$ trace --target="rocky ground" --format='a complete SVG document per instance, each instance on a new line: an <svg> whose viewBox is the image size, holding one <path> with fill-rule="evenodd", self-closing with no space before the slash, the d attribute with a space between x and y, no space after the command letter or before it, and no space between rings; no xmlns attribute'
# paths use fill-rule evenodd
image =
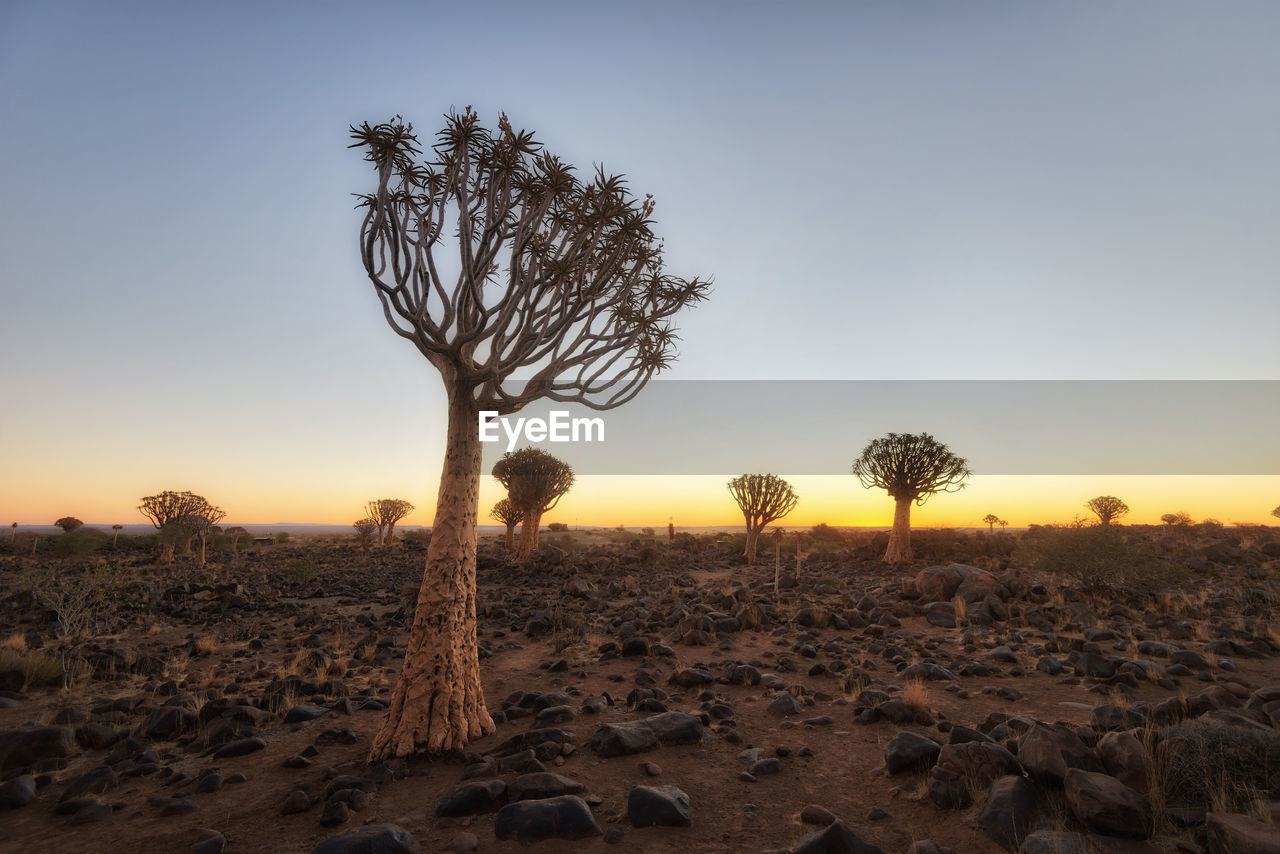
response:
<svg viewBox="0 0 1280 854"><path fill-rule="evenodd" d="M395 679L426 551L419 542L366 552L345 541L264 545L212 568L162 567L143 549L102 550L88 557L0 555L0 851L335 852L483 851L806 852L1277 852L1280 841L1280 535L1265 530L1250 537L1222 534L1178 541L1177 552L1194 574L1178 589L1122 597L1092 594L1021 567L1011 536L954 536L910 567L878 564L875 542L788 559L777 590L772 553L750 568L723 537L547 546L528 563L510 564L496 541L481 546L479 592L483 680L498 731L456 754L368 765L365 757ZM93 583L109 585L110 597L82 604L91 641L57 640L59 601L70 616Z"/></svg>

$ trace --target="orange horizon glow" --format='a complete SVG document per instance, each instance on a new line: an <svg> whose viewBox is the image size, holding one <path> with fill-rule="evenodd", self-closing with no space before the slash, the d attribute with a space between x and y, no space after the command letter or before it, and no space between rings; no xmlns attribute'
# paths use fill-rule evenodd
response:
<svg viewBox="0 0 1280 854"><path fill-rule="evenodd" d="M90 525L145 524L147 520L135 509L141 497L167 488L188 489L227 510L226 525L322 524L347 526L362 516L366 500L378 497L404 497L417 507L400 525L432 526L436 483L425 478L378 481L369 477L367 486L350 487L317 471L308 483L240 483L228 473L205 472L203 477L169 477L164 487L133 480L108 486L83 480L71 485L49 475L17 494L15 479L0 487L0 524L49 525L62 516L73 515ZM1162 513L1187 512L1194 519L1214 518L1224 523L1271 524L1270 510L1280 501L1280 476L1028 476L975 476L961 492L934 496L911 512L914 527L986 528L981 517L993 512L1017 529L1034 523L1069 522L1076 516L1093 518L1083 503L1098 494L1121 497L1132 509L1123 524L1159 524ZM730 476L579 476L572 491L543 520L592 527L665 527L670 518L677 527L736 527L743 521L725 486ZM892 524L893 501L881 491L863 489L852 476L787 476L801 500L793 514L777 522L782 527L806 528L824 522L833 526L886 527ZM500 486L488 475L481 477L479 524L494 524L487 511L503 494Z"/></svg>

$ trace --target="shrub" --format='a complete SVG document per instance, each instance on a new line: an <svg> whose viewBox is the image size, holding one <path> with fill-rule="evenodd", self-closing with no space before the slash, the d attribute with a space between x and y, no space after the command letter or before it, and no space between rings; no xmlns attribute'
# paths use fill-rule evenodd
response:
<svg viewBox="0 0 1280 854"><path fill-rule="evenodd" d="M402 539L407 546L418 548L425 548L430 545L431 535L430 530L424 529L405 529L402 535Z"/></svg>
<svg viewBox="0 0 1280 854"><path fill-rule="evenodd" d="M54 552L60 555L78 557L90 554L98 550L110 539L108 535L95 529L88 529L80 528L69 532L57 537L54 541Z"/></svg>
<svg viewBox="0 0 1280 854"><path fill-rule="evenodd" d="M548 531L556 533L560 533L569 531L566 523L556 522L548 524Z"/></svg>
<svg viewBox="0 0 1280 854"><path fill-rule="evenodd" d="M655 529L651 527L645 527L641 529L641 534L647 537L651 537L655 536Z"/></svg>
<svg viewBox="0 0 1280 854"><path fill-rule="evenodd" d="M287 581L291 583L303 583L313 578L316 572L316 567L311 560L304 558L297 558L288 562L284 568L280 570L280 575Z"/></svg>
<svg viewBox="0 0 1280 854"><path fill-rule="evenodd" d="M1190 573L1186 568L1160 558L1150 544L1113 526L1099 526L1079 528L1044 528L1028 535L1019 546L1019 556L1034 570L1068 577L1078 582L1083 589L1090 592L1130 595L1156 592L1183 583Z"/></svg>
<svg viewBox="0 0 1280 854"><path fill-rule="evenodd" d="M290 542L292 538L290 533L286 531L280 531L273 535L276 543L286 543Z"/></svg>
<svg viewBox="0 0 1280 854"><path fill-rule="evenodd" d="M59 680L63 674L62 666L56 658L34 651L24 651L6 647L0 647L0 671L20 671L24 678L24 689L49 684Z"/></svg>
<svg viewBox="0 0 1280 854"><path fill-rule="evenodd" d="M1233 725L1211 719L1199 718L1163 730L1157 754L1158 783L1166 806L1226 811L1247 811L1260 796L1265 800L1280 798L1280 733L1250 726Z"/></svg>

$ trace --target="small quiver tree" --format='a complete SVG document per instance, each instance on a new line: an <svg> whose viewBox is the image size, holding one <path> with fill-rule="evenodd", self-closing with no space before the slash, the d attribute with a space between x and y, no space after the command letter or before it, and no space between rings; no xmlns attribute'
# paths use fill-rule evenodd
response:
<svg viewBox="0 0 1280 854"><path fill-rule="evenodd" d="M219 530L218 524L225 516L225 512L220 508L206 502L204 507L186 518L186 526L199 541L199 551L197 557L197 566L204 566L206 561L206 549L208 537Z"/></svg>
<svg viewBox="0 0 1280 854"><path fill-rule="evenodd" d="M191 538L195 535L186 522L189 518L200 513L209 504L203 497L187 491L165 491L155 495L143 497L138 508L141 513L148 518L160 533L161 561L166 562L172 559L176 545L180 543L184 545L183 554L188 553Z"/></svg>
<svg viewBox="0 0 1280 854"><path fill-rule="evenodd" d="M508 490L508 499L523 515L520 543L513 556L517 560L525 560L537 546L542 515L554 508L572 486L575 478L572 469L568 464L537 448L526 448L505 454L495 464L491 474Z"/></svg>
<svg viewBox="0 0 1280 854"><path fill-rule="evenodd" d="M1127 514L1131 509L1120 499L1113 496L1099 496L1087 501L1085 507L1098 516L1101 525L1107 526Z"/></svg>
<svg viewBox="0 0 1280 854"><path fill-rule="evenodd" d="M54 524L66 533L70 533L82 527L84 523L77 518L68 516L58 519Z"/></svg>
<svg viewBox="0 0 1280 854"><path fill-rule="evenodd" d="M524 512L508 498L504 498L495 503L490 513L491 518L503 524L506 530L505 538L506 546L509 552L513 552L515 547L514 531L516 527L524 520Z"/></svg>
<svg viewBox="0 0 1280 854"><path fill-rule="evenodd" d="M940 492L953 492L963 488L965 480L972 475L965 460L953 454L947 446L938 442L929 434L890 434L870 442L852 465L852 472L866 488L883 488L895 501L894 521L884 562L908 561L912 559L910 539L910 511L913 504L922 505L931 496Z"/></svg>
<svg viewBox="0 0 1280 854"><path fill-rule="evenodd" d="M369 518L373 520L377 526L380 543L383 547L391 545L394 539L394 529L396 524L414 509L414 505L402 499L384 498L370 501L366 508Z"/></svg>
<svg viewBox="0 0 1280 854"><path fill-rule="evenodd" d="M744 555L750 565L754 563L758 536L766 526L790 513L798 503L798 497L786 481L772 474L744 474L727 483L728 488L743 514L746 527L746 540Z"/></svg>
<svg viewBox="0 0 1280 854"><path fill-rule="evenodd" d="M994 514L988 514L983 517L981 521L989 525L989 532L993 532L994 526L1000 522L999 518Z"/></svg>
<svg viewBox="0 0 1280 854"><path fill-rule="evenodd" d="M372 540L374 534L378 527L377 523L371 518L363 518L353 523L353 527L356 532L357 543L362 550L366 550Z"/></svg>

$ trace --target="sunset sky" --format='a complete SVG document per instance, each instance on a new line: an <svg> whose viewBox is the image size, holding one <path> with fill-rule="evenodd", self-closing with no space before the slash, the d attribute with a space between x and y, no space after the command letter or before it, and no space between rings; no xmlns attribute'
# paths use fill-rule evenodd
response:
<svg viewBox="0 0 1280 854"><path fill-rule="evenodd" d="M371 497L402 496L418 507L406 522L430 525L443 449L444 396L439 377L414 348L391 332L359 261L353 194L373 189L373 172L348 145L347 125L401 114L429 137L449 110L471 104L491 126L501 110L571 164L625 173L635 193L653 193L670 272L715 277L713 297L680 319L681 358L668 377L689 380L1280 380L1280 108L1280 5L1270 2L1023 3L842 2L258 4L8 2L0 7L0 522L47 524L68 513L93 524L139 523L138 498L165 489L194 490L227 509L229 523L353 522ZM963 493L937 497L915 513L918 525L974 526L990 511L1015 524L1071 520L1095 494L1121 495L1142 523L1177 510L1226 521L1266 522L1280 499L1280 449L1259 449L1257 474L1233 475L978 474ZM597 525L720 525L738 520L722 474L585 475L550 519ZM893 502L860 486L845 466L828 476L784 472L802 497L791 524L890 524ZM709 417L704 433L765 452L776 439ZM897 429L950 439L946 411ZM1080 428L1106 443L1108 411L1074 413ZM849 462L874 435L848 435L839 450ZM657 427L653 458L682 440ZM485 476L481 514L501 496ZM1020 416L1012 410L989 413L995 426Z"/></svg>

